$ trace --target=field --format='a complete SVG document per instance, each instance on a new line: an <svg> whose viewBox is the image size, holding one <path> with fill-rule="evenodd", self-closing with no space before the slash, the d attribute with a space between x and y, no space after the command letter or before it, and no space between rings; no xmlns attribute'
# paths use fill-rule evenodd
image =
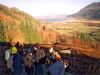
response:
<svg viewBox="0 0 100 75"><path fill-rule="evenodd" d="M73 35L78 35L78 36L83 34L87 34L89 39L90 36L91 37L93 37L95 41L97 38L99 43L100 41L100 37L97 36L100 36L100 22L98 21L82 21L84 22L80 21L72 21L74 22L70 21L66 21L66 22L59 23L55 22L57 23L47 24L52 26L51 27L55 29L59 32L63 34L67 34L71 35L75 34Z"/></svg>
<svg viewBox="0 0 100 75"><path fill-rule="evenodd" d="M76 51L80 51L85 54L91 56L95 57L100 58L99 54L100 56L100 21L98 20L99 21L95 20L74 20L70 19L72 20L67 20L63 22L58 23L60 22L46 23L41 23L44 25L57 31L62 35L64 35L63 38L64 44L66 44L70 47L75 49Z"/></svg>

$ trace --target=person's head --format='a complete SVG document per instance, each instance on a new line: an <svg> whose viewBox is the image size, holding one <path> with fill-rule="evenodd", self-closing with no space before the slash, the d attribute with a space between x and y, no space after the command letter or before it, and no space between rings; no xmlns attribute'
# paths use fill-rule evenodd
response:
<svg viewBox="0 0 100 75"><path fill-rule="evenodd" d="M56 43L54 44L53 45L54 50L58 50L59 43Z"/></svg>
<svg viewBox="0 0 100 75"><path fill-rule="evenodd" d="M39 49L39 50L44 51L45 47L44 46L40 46Z"/></svg>
<svg viewBox="0 0 100 75"><path fill-rule="evenodd" d="M28 53L27 56L29 59L32 55L32 53Z"/></svg>
<svg viewBox="0 0 100 75"><path fill-rule="evenodd" d="M11 52L12 54L16 54L17 52L17 48L15 47L11 47Z"/></svg>

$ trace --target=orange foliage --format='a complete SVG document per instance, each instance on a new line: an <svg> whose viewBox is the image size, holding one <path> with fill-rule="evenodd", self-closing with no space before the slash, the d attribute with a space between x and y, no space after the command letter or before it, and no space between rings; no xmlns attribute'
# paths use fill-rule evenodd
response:
<svg viewBox="0 0 100 75"><path fill-rule="evenodd" d="M18 42L22 43L24 42L24 38L22 33L19 31L12 30L8 30L5 34L5 37L8 42L11 41L11 42L15 42L20 41Z"/></svg>
<svg viewBox="0 0 100 75"><path fill-rule="evenodd" d="M58 40L59 33L51 29L47 28L43 26L44 27L41 27L39 31L40 31L42 39L43 39L42 43L49 44L51 44L57 42Z"/></svg>

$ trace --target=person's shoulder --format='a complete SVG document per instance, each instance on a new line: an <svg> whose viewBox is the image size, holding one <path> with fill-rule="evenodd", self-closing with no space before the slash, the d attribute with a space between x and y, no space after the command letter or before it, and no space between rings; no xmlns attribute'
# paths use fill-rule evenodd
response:
<svg viewBox="0 0 100 75"><path fill-rule="evenodd" d="M60 64L58 65L63 65L65 64L61 61L56 63Z"/></svg>
<svg viewBox="0 0 100 75"><path fill-rule="evenodd" d="M22 62L24 59L24 57L20 55L18 55L18 57Z"/></svg>
<svg viewBox="0 0 100 75"><path fill-rule="evenodd" d="M17 53L17 57L22 58L23 58L23 56L18 54Z"/></svg>
<svg viewBox="0 0 100 75"><path fill-rule="evenodd" d="M23 58L22 54L21 56L20 54L19 57Z"/></svg>

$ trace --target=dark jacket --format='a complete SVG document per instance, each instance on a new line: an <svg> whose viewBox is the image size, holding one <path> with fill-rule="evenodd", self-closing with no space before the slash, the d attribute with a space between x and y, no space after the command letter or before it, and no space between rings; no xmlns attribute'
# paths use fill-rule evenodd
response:
<svg viewBox="0 0 100 75"><path fill-rule="evenodd" d="M23 72L23 68L22 64L24 63L23 57L21 55L17 54L13 55L13 66L14 72L15 74L19 74L19 75Z"/></svg>
<svg viewBox="0 0 100 75"><path fill-rule="evenodd" d="M56 62L49 67L49 71L50 75L64 75L64 63L62 62L56 61L58 62Z"/></svg>

